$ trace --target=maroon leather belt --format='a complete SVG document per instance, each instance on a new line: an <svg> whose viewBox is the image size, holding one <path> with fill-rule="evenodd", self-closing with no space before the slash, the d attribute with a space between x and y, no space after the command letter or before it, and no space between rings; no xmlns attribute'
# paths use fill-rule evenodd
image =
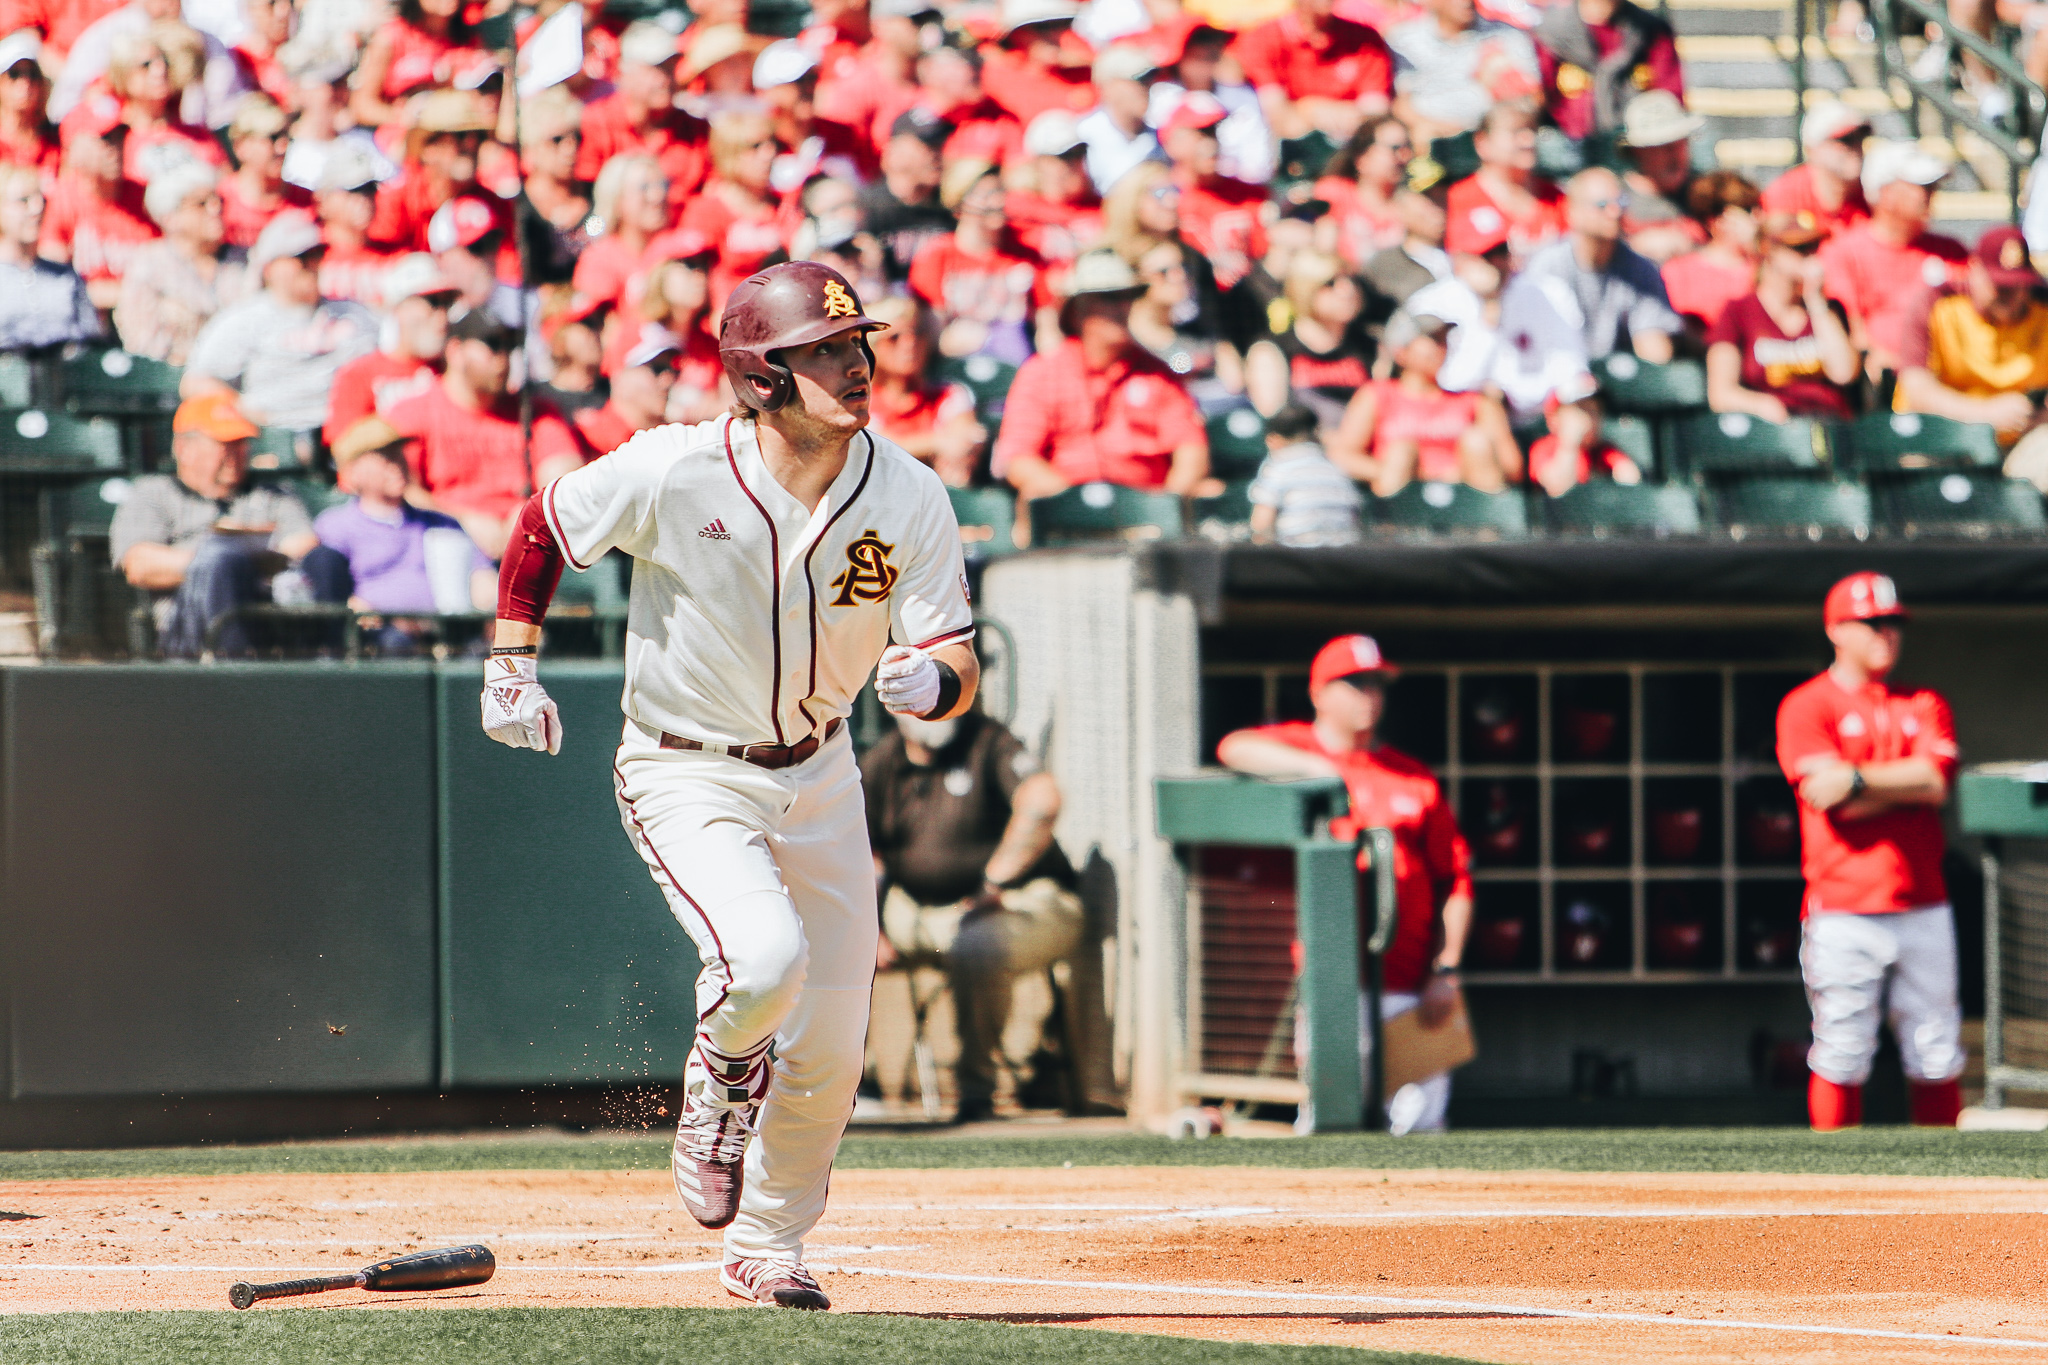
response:
<svg viewBox="0 0 2048 1365"><path fill-rule="evenodd" d="M824 742L832 738L841 727L841 720L835 719L828 723L822 734L813 735L792 745L772 744L756 744L737 746L710 744L665 733L661 736L660 747L671 750L722 752L764 769L780 770L803 762L815 754Z"/></svg>

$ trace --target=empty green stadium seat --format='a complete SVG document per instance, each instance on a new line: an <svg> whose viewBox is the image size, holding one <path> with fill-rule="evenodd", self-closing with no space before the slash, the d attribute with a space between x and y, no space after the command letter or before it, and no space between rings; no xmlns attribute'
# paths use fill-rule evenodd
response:
<svg viewBox="0 0 2048 1365"><path fill-rule="evenodd" d="M1804 534L1812 538L1828 532L1866 533L1873 522L1870 491L1862 485L1813 476L1752 474L1716 481L1712 498L1717 525L1738 538L1754 534Z"/></svg>
<svg viewBox="0 0 2048 1365"><path fill-rule="evenodd" d="M309 515L315 517L329 508L346 503L351 496L320 477L302 472L294 471L281 474L258 473L252 478L251 483L270 486L297 496L306 508Z"/></svg>
<svg viewBox="0 0 2048 1365"><path fill-rule="evenodd" d="M1383 528L1399 531L1423 531L1435 534L1463 534L1483 538L1520 538L1528 533L1528 517L1523 495L1513 490L1489 494L1465 484L1411 482L1389 497L1369 499L1372 519Z"/></svg>
<svg viewBox="0 0 2048 1365"><path fill-rule="evenodd" d="M42 539L62 541L85 537L104 537L108 535L115 510L128 493L129 481L122 476L101 479L92 478L48 486L40 491L39 510Z"/></svg>
<svg viewBox="0 0 2048 1365"><path fill-rule="evenodd" d="M1949 471L1908 474L1876 480L1873 490L1879 515L1886 526L1906 534L1981 534L2038 531L2046 528L2041 495L2031 483L1994 473Z"/></svg>
<svg viewBox="0 0 2048 1365"><path fill-rule="evenodd" d="M1209 445L1211 472L1220 478L1229 479L1254 475L1267 454L1264 420L1257 411L1248 406L1212 415L1206 423Z"/></svg>
<svg viewBox="0 0 2048 1365"><path fill-rule="evenodd" d="M1996 469L2003 461L1995 430L1987 425L1964 423L1937 416L1909 413L1872 413L1836 428L1837 461L1845 468L1871 473L1948 466Z"/></svg>
<svg viewBox="0 0 2048 1365"><path fill-rule="evenodd" d="M32 407L18 410L0 410L0 473L65 473L120 472L124 467L121 429L114 421L101 417L84 418L60 411Z"/></svg>
<svg viewBox="0 0 2048 1365"><path fill-rule="evenodd" d="M1704 368L1696 361L1678 360L1662 365L1642 361L1628 352L1618 352L1593 363L1593 371L1609 408L1614 411L1658 415L1702 408L1707 404Z"/></svg>
<svg viewBox="0 0 2048 1365"><path fill-rule="evenodd" d="M1204 523L1218 523L1228 526L1248 525L1252 508L1249 492L1253 481L1247 478L1227 481L1224 491L1217 496L1195 499L1193 503L1194 520L1198 526Z"/></svg>
<svg viewBox="0 0 2048 1365"><path fill-rule="evenodd" d="M1606 417L1602 424L1603 439L1634 461L1647 477L1655 474L1659 467L1653 426L1649 420L1633 414L1619 414Z"/></svg>
<svg viewBox="0 0 2048 1365"><path fill-rule="evenodd" d="M1069 488L1051 497L1032 499L1029 505L1032 541L1036 546L1106 539L1142 540L1181 537L1186 531L1182 500L1174 494L1141 491L1107 483L1092 483Z"/></svg>
<svg viewBox="0 0 2048 1365"><path fill-rule="evenodd" d="M249 444L249 467L256 471L273 470L286 471L310 468L313 463L318 433L307 432L303 433L281 428L263 427Z"/></svg>
<svg viewBox="0 0 2048 1365"><path fill-rule="evenodd" d="M1313 130L1301 137L1283 140L1279 146L1278 167L1273 183L1275 187L1283 190L1292 185L1314 181L1321 176L1326 165L1339 148L1339 144L1321 130Z"/></svg>
<svg viewBox="0 0 2048 1365"><path fill-rule="evenodd" d="M1827 461L1826 429L1819 423L1798 417L1779 425L1742 413L1709 413L1678 420L1673 427L1673 441L1670 447L1673 467L1690 473L1739 472L1786 472L1821 468Z"/></svg>
<svg viewBox="0 0 2048 1365"><path fill-rule="evenodd" d="M974 394L978 414L986 424L993 418L999 417L1018 367L988 357L978 356L942 360L937 366L935 373L941 379L961 383Z"/></svg>
<svg viewBox="0 0 2048 1365"><path fill-rule="evenodd" d="M971 489L951 488L947 490L954 514L959 526L965 556L970 560L994 557L1014 552L1017 548L1014 536L1016 505L1014 492L1007 488L990 487Z"/></svg>
<svg viewBox="0 0 2048 1365"><path fill-rule="evenodd" d="M1543 498L1543 518L1548 529L1558 533L1601 536L1611 534L1694 535L1702 530L1695 493L1686 486L1647 483L1624 485L1607 480L1595 480L1576 486L1560 496Z"/></svg>
<svg viewBox="0 0 2048 1365"><path fill-rule="evenodd" d="M36 405L39 395L37 391L40 386L37 363L24 354L17 352L0 353L0 408L24 408Z"/></svg>
<svg viewBox="0 0 2048 1365"><path fill-rule="evenodd" d="M179 405L178 390L182 368L117 349L86 351L61 363L61 382L66 404L76 412L99 414L171 412Z"/></svg>
<svg viewBox="0 0 2048 1365"><path fill-rule="evenodd" d="M1480 165L1473 133L1468 131L1451 136L1434 139L1428 149L1430 157L1444 168L1444 183L1454 183L1476 172Z"/></svg>

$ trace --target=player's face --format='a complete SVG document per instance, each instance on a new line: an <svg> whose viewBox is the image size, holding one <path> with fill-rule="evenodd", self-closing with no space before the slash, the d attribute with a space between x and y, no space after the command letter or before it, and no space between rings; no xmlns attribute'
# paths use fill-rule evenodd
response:
<svg viewBox="0 0 2048 1365"><path fill-rule="evenodd" d="M1385 709L1384 686L1375 675L1361 674L1327 683L1312 699L1318 717L1351 732L1363 734L1374 730Z"/></svg>
<svg viewBox="0 0 2048 1365"><path fill-rule="evenodd" d="M805 346L784 349L780 354L796 380L797 404L811 422L848 435L865 427L868 421L871 375L867 358L858 342L859 332L850 330Z"/></svg>
<svg viewBox="0 0 2048 1365"><path fill-rule="evenodd" d="M1828 635L1842 661L1854 665L1870 676L1883 678L1895 667L1901 655L1903 634L1900 622L1895 619L1880 618L1875 620L1842 622L1829 629Z"/></svg>

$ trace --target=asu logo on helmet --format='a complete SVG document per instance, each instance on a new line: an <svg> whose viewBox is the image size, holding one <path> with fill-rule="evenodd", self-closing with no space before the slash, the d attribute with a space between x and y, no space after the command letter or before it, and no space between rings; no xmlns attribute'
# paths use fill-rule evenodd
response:
<svg viewBox="0 0 2048 1365"><path fill-rule="evenodd" d="M795 397L795 382L788 367L772 356L774 351L818 342L852 329L864 333L887 326L863 314L858 296L840 273L817 262L799 261L775 265L746 279L734 289L725 306L720 325L720 357L739 402L759 412L775 412Z"/></svg>

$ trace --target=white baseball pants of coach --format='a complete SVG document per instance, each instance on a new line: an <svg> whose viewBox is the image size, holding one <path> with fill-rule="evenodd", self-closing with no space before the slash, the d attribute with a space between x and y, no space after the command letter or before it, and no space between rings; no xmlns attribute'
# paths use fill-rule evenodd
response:
<svg viewBox="0 0 2048 1365"><path fill-rule="evenodd" d="M879 925L862 787L846 727L803 763L775 772L727 756L659 748L659 733L628 720L614 770L622 821L676 917L695 943L703 965L696 982L697 1034L720 1053L743 1055L774 1039L774 1075L745 1159L743 1201L724 1238L728 1255L800 1260L803 1239L824 1213L832 1160L851 1113L862 1068Z"/></svg>
<svg viewBox="0 0 2048 1365"><path fill-rule="evenodd" d="M1871 914L1820 911L1807 915L1799 960L1813 1021L1808 1066L1816 1075L1840 1085L1861 1085L1869 1078L1877 1048L1880 1019L1888 1019L1899 1045L1903 1069L1909 1080L1939 1082L1959 1077L1964 1068L1954 926L1951 908L1946 904L1903 912Z"/></svg>

